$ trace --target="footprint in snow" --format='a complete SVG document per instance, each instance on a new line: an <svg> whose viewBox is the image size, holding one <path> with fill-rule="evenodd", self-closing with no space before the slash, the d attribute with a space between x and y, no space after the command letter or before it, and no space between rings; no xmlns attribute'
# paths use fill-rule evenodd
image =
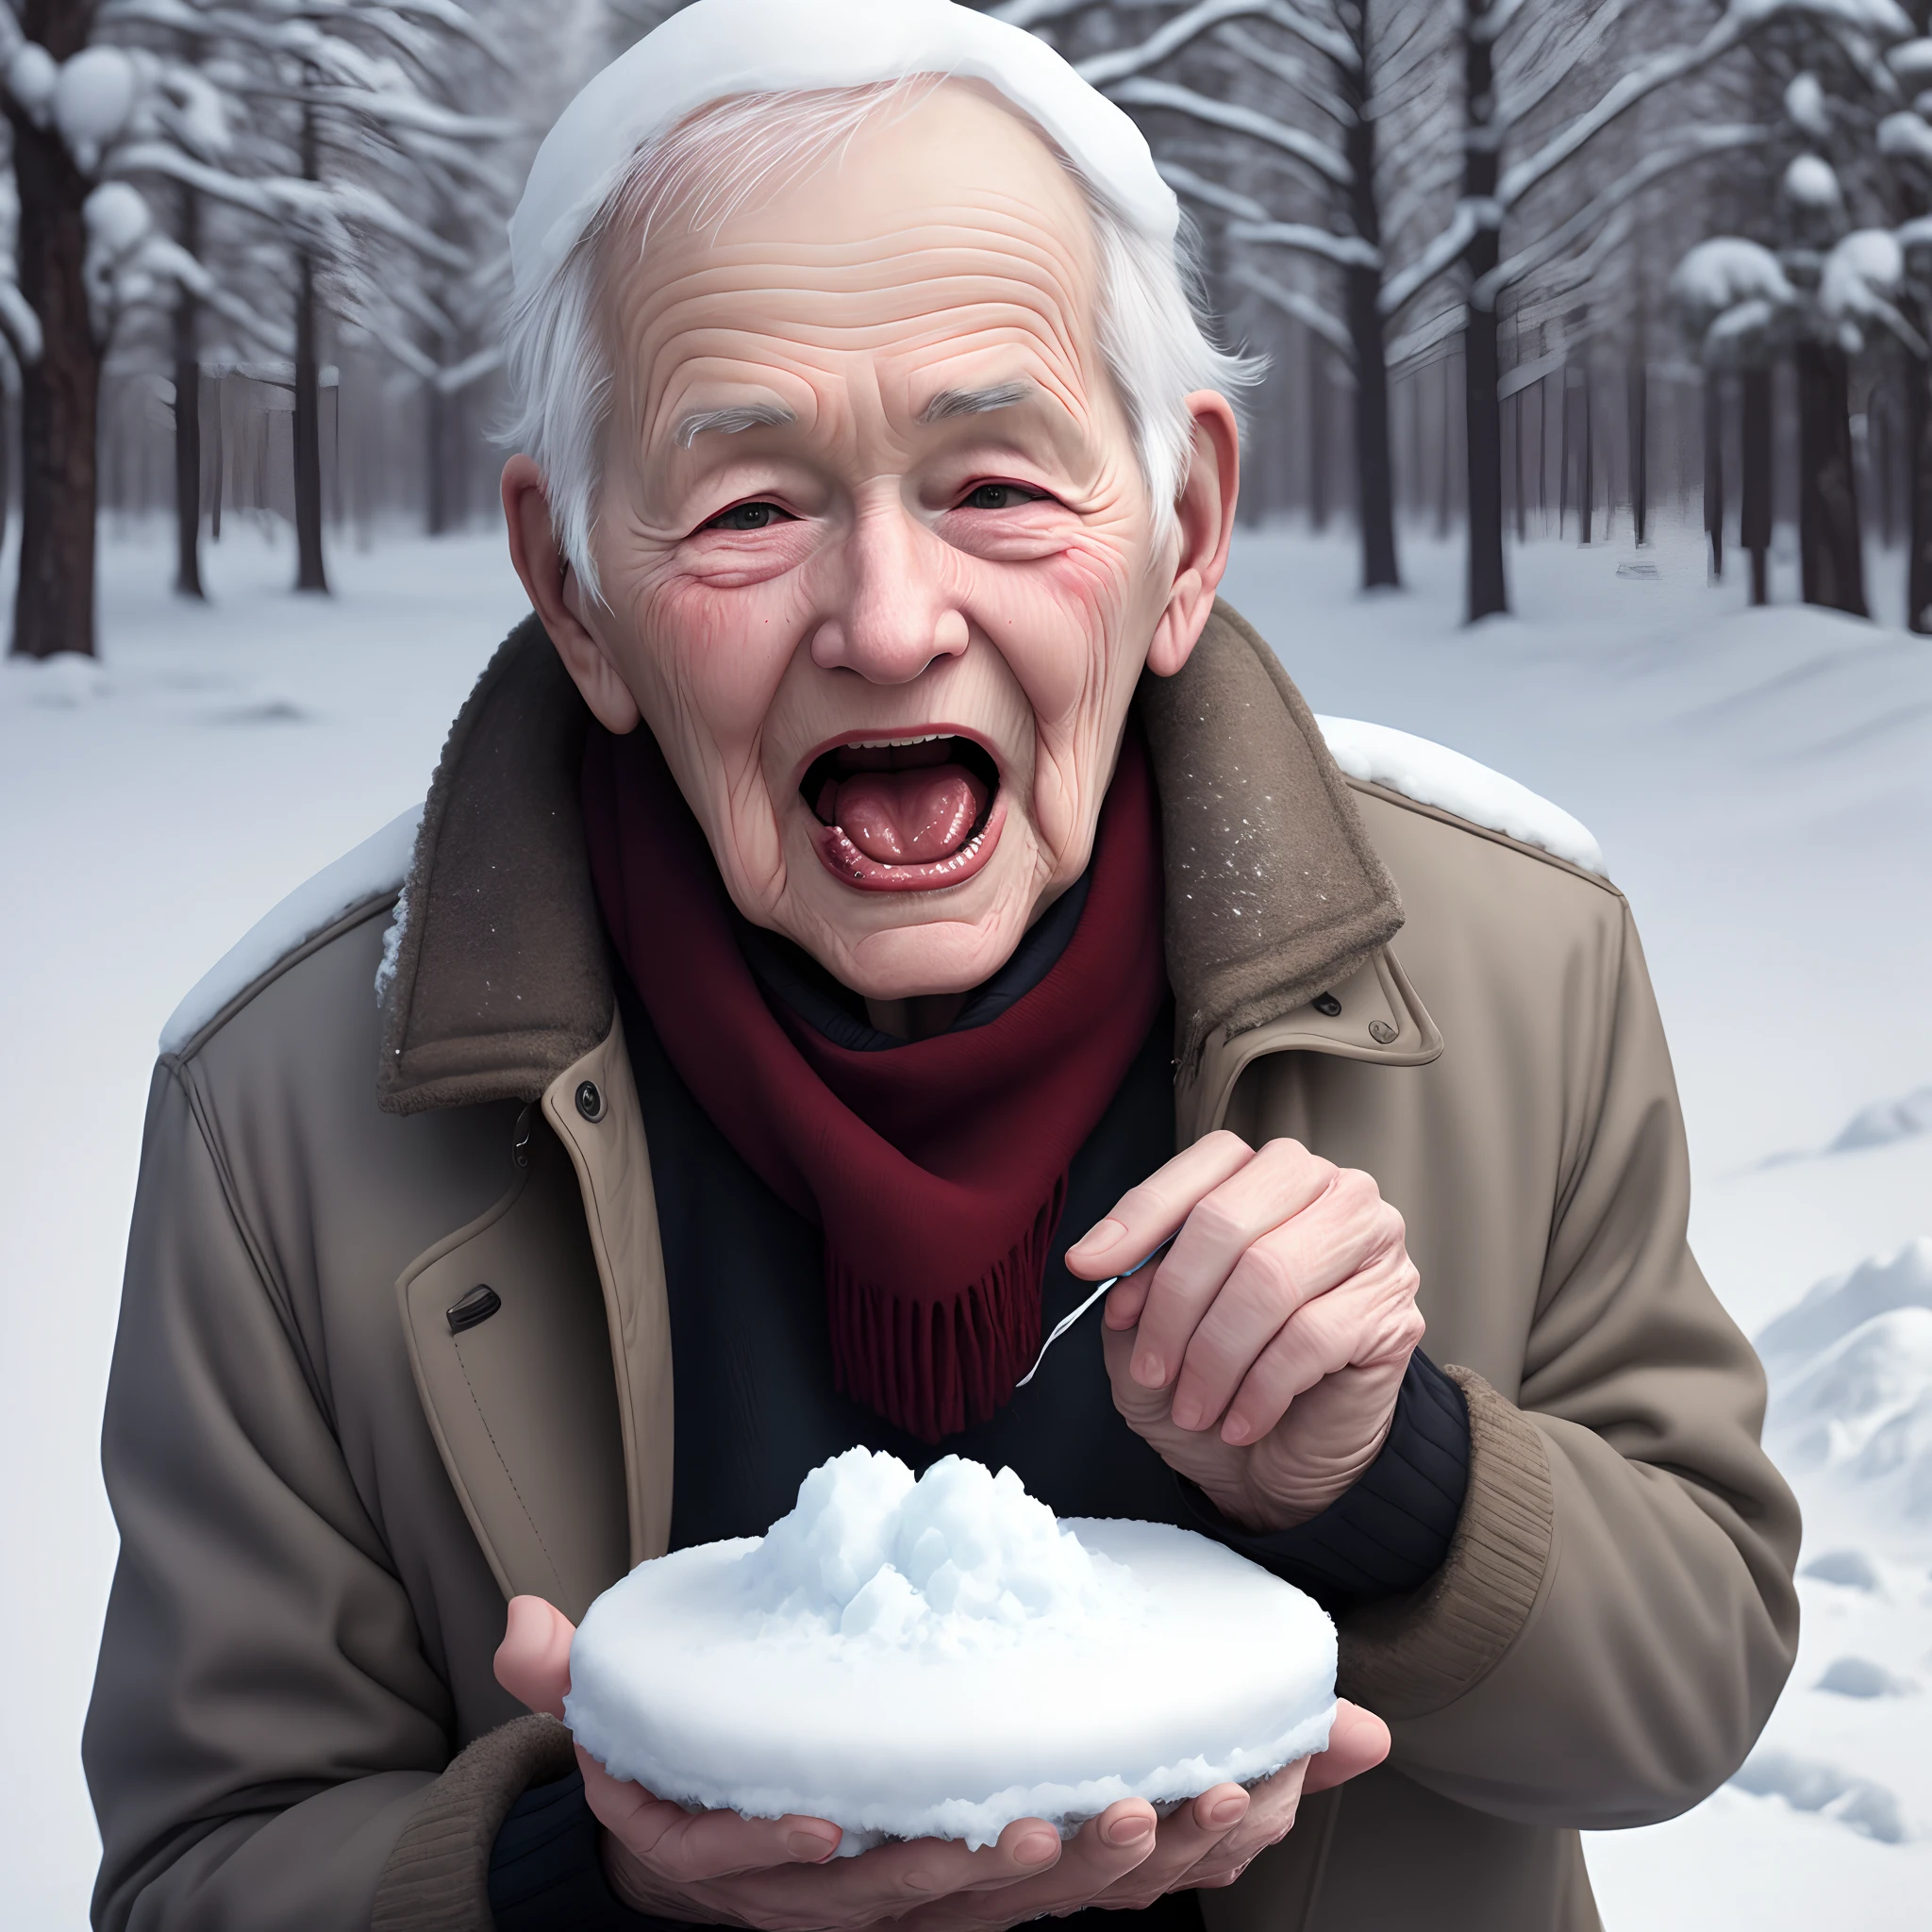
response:
<svg viewBox="0 0 1932 1932"><path fill-rule="evenodd" d="M1898 1675L1873 1660L1853 1656L1838 1657L1829 1665L1816 1686L1819 1690L1860 1699L1914 1694L1919 1687L1911 1679Z"/></svg>
<svg viewBox="0 0 1932 1932"><path fill-rule="evenodd" d="M1840 1549L1824 1552L1804 1566L1800 1574L1823 1582L1843 1586L1870 1593L1877 1593L1881 1587L1880 1575L1873 1559L1860 1550Z"/></svg>
<svg viewBox="0 0 1932 1932"><path fill-rule="evenodd" d="M1895 1794L1890 1789L1872 1780L1847 1774L1826 1763L1779 1750L1760 1750L1753 1754L1731 1780L1733 1786L1752 1795L1781 1797L1795 1809L1825 1815L1852 1830L1883 1843L1901 1843L1908 1837Z"/></svg>

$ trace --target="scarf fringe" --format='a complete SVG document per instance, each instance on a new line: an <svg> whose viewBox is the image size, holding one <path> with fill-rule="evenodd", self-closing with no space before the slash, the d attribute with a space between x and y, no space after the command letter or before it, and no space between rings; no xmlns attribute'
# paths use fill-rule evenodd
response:
<svg viewBox="0 0 1932 1932"><path fill-rule="evenodd" d="M958 1295L936 1300L912 1300L866 1283L827 1245L824 1271L835 1378L840 1392L928 1444L989 1420L1011 1399L1017 1380L1034 1364L1041 1338L1041 1286L1050 1245L1064 1204L1067 1178L1060 1176L1026 1235Z"/></svg>

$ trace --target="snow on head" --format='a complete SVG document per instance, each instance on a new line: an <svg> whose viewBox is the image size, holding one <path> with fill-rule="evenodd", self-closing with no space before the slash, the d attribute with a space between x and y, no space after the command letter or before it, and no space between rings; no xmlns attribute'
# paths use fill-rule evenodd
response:
<svg viewBox="0 0 1932 1932"><path fill-rule="evenodd" d="M1038 36L949 0L698 0L672 16L599 73L564 109L539 150L509 229L515 286L525 292L567 258L632 155L659 133L708 103L741 94L848 87L931 73L990 85L1038 124L1130 225L1158 242L1171 243L1178 224L1178 202L1155 166L1149 146L1133 120Z"/></svg>
<svg viewBox="0 0 1932 1932"><path fill-rule="evenodd" d="M941 1836L987 1845L1013 1820L1037 1815L1067 1831L1123 1797L1177 1801L1227 1780L1252 1781L1324 1746L1334 1708L1335 1632L1324 1613L1300 1591L1207 1539L1164 1524L1057 1519L1012 1474L948 1456L916 1480L897 1458L854 1448L807 1476L794 1509L763 1538L700 1545L641 1565L592 1605L574 1641L566 1716L582 1745L617 1775L691 1807L824 1817L842 1827L841 1856L891 1837Z"/></svg>

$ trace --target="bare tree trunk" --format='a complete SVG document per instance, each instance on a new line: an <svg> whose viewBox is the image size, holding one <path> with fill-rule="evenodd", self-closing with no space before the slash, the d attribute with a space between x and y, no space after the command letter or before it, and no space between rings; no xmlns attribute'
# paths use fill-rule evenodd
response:
<svg viewBox="0 0 1932 1932"><path fill-rule="evenodd" d="M1306 354L1309 522L1314 532L1325 531L1329 509L1329 478L1328 415L1331 399L1328 390L1325 343L1313 331L1307 331Z"/></svg>
<svg viewBox="0 0 1932 1932"><path fill-rule="evenodd" d="M292 428L294 513L298 565L295 588L301 591L327 592L323 552L323 504L319 394L319 361L316 341L316 306L313 259L306 247L297 254L297 307Z"/></svg>
<svg viewBox="0 0 1932 1932"><path fill-rule="evenodd" d="M425 385L425 530L432 537L444 534L450 525L447 500L445 398L441 388L433 379Z"/></svg>
<svg viewBox="0 0 1932 1932"><path fill-rule="evenodd" d="M1768 559L1773 532L1774 389L1772 369L1765 367L1745 370L1740 384L1740 543L1751 557L1752 605L1762 606L1769 604Z"/></svg>
<svg viewBox="0 0 1932 1932"><path fill-rule="evenodd" d="M323 508L315 265L311 251L304 244L296 252L297 283L292 432L293 490L297 555L296 591L327 593L323 549ZM304 179L316 180L319 175L314 108L304 101L300 150Z"/></svg>
<svg viewBox="0 0 1932 1932"><path fill-rule="evenodd" d="M1381 310L1382 269L1355 263L1345 270L1344 297L1356 380L1352 408L1362 588L1394 587L1400 583L1393 524L1393 491L1386 342ZM1354 116L1344 129L1344 148L1350 170L1349 212L1356 236L1379 250L1382 242L1374 137L1377 124L1367 104L1369 8L1364 4L1354 9L1353 25L1344 25L1357 49L1357 66L1338 65L1337 75Z"/></svg>
<svg viewBox="0 0 1932 1932"><path fill-rule="evenodd" d="M198 352L198 302L184 282L178 285L173 319L175 401L175 503L177 542L176 593L195 598L205 598L199 565L201 488L200 369ZM179 189L180 245L192 256L199 250L199 195L185 184Z"/></svg>
<svg viewBox="0 0 1932 1932"><path fill-rule="evenodd" d="M97 498L97 428L101 348L95 341L84 277L87 239L82 208L90 184L75 166L57 130L40 127L9 103L13 169L19 202L17 258L19 291L39 320L42 341L39 357L21 356L21 467L22 525L11 653L35 658L95 651L95 520ZM28 0L20 16L23 31L59 61L78 51L90 39L95 8L90 0Z"/></svg>
<svg viewBox="0 0 1932 1932"><path fill-rule="evenodd" d="M1535 386L1538 402L1537 414L1537 494L1540 536L1547 537L1547 513L1548 509L1547 467L1548 425L1547 421L1548 377L1540 376Z"/></svg>
<svg viewBox="0 0 1932 1932"><path fill-rule="evenodd" d="M1724 483L1723 458L1723 418L1721 378L1715 370L1706 369L1703 384L1704 462L1704 523L1708 543L1709 572L1712 580L1722 580L1724 565Z"/></svg>
<svg viewBox="0 0 1932 1932"><path fill-rule="evenodd" d="M1565 533L1571 506L1573 473L1573 425L1574 409L1570 368L1567 362L1562 372L1560 396L1558 470L1558 537L1560 541Z"/></svg>
<svg viewBox="0 0 1932 1932"><path fill-rule="evenodd" d="M1524 417L1527 392L1520 388L1514 395L1512 414L1513 448L1513 489L1515 537L1520 546L1526 539L1526 508L1524 499Z"/></svg>
<svg viewBox="0 0 1932 1932"><path fill-rule="evenodd" d="M214 473L212 480L210 517L210 539L218 542L221 537L223 507L226 485L227 460L225 406L226 375L219 372L214 380L215 411Z"/></svg>
<svg viewBox="0 0 1932 1932"><path fill-rule="evenodd" d="M1893 546L1898 537L1895 509L1893 433L1889 382L1874 382L1868 395L1866 412L1868 427L1868 475L1877 495L1877 521L1881 542L1888 549Z"/></svg>
<svg viewBox="0 0 1932 1932"><path fill-rule="evenodd" d="M1801 340L1796 350L1800 420L1800 531L1802 594L1806 602L1860 616L1869 615L1863 589L1861 542L1854 475L1854 455L1849 417L1849 358L1835 345Z"/></svg>
<svg viewBox="0 0 1932 1932"><path fill-rule="evenodd" d="M1907 536L1907 627L1918 634L1932 634L1932 397L1928 397L1928 373L1926 363L1913 358L1905 370Z"/></svg>
<svg viewBox="0 0 1932 1932"><path fill-rule="evenodd" d="M1467 617L1470 622L1508 609L1503 549L1498 322L1493 295L1478 299L1481 278L1496 268L1500 256L1500 226L1493 219L1478 225L1464 256L1471 289L1464 335L1467 492ZM1494 209L1500 154L1493 125L1495 108L1491 0L1465 0L1462 29L1465 131L1462 194L1466 205Z"/></svg>
<svg viewBox="0 0 1932 1932"><path fill-rule="evenodd" d="M1629 418L1629 457L1633 533L1636 546L1641 548L1647 541L1648 491L1648 418L1647 366L1641 342L1630 364L1626 380L1626 397Z"/></svg>
<svg viewBox="0 0 1932 1932"><path fill-rule="evenodd" d="M1582 439L1579 468L1579 500L1580 543L1587 546L1592 543L1593 498L1594 475L1592 391L1590 366L1586 363L1583 369L1580 394L1582 421Z"/></svg>
<svg viewBox="0 0 1932 1932"><path fill-rule="evenodd" d="M4 543L7 527L10 519L13 474L13 439L14 422L11 394L4 386L0 386L0 543Z"/></svg>
<svg viewBox="0 0 1932 1932"><path fill-rule="evenodd" d="M1452 414L1454 404L1452 374L1448 358L1445 355L1440 364L1441 381L1440 385L1441 406L1439 425L1440 433L1437 472L1435 532L1439 539L1447 539L1451 521Z"/></svg>

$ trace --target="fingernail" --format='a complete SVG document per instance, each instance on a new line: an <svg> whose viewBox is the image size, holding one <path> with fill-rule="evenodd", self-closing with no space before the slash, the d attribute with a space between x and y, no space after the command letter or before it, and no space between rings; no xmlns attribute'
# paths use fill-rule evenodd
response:
<svg viewBox="0 0 1932 1932"><path fill-rule="evenodd" d="M1125 1233L1125 1224L1109 1216L1095 1224L1072 1246L1069 1253L1091 1247L1109 1246Z"/></svg>
<svg viewBox="0 0 1932 1932"><path fill-rule="evenodd" d="M1164 1363L1158 1356L1149 1351L1142 1351L1134 1358L1134 1379L1143 1387L1158 1388L1163 1385L1165 1380Z"/></svg>
<svg viewBox="0 0 1932 1932"><path fill-rule="evenodd" d="M1248 1807L1248 1801L1244 1798L1229 1797L1214 1807L1210 1813L1210 1823L1217 1826L1228 1826L1238 1822L1245 1813Z"/></svg>
<svg viewBox="0 0 1932 1932"><path fill-rule="evenodd" d="M802 1831L795 1831L788 1835L787 1844L789 1853L795 1859L808 1862L818 1862L828 1857L835 1848L835 1841L818 1834Z"/></svg>
<svg viewBox="0 0 1932 1932"><path fill-rule="evenodd" d="M1015 1848L1015 1861L1025 1866L1040 1866L1047 1863L1057 1857L1059 1849L1059 1841L1057 1836L1047 1833L1029 1833L1021 1840Z"/></svg>
<svg viewBox="0 0 1932 1932"><path fill-rule="evenodd" d="M1117 1847L1127 1847L1143 1841L1152 1828L1152 1822L1143 1816L1136 1814L1115 1822L1104 1834L1108 1843Z"/></svg>
<svg viewBox="0 0 1932 1932"><path fill-rule="evenodd" d="M1224 1441L1230 1443L1238 1443L1246 1441L1251 1432L1249 1424L1245 1419L1238 1415L1230 1415L1226 1421L1222 1433Z"/></svg>
<svg viewBox="0 0 1932 1932"><path fill-rule="evenodd" d="M1174 1404L1172 1412L1172 1419L1176 1425L1184 1429L1191 1430L1197 1428L1201 1419L1201 1412L1197 1404L1191 1399L1184 1399Z"/></svg>

